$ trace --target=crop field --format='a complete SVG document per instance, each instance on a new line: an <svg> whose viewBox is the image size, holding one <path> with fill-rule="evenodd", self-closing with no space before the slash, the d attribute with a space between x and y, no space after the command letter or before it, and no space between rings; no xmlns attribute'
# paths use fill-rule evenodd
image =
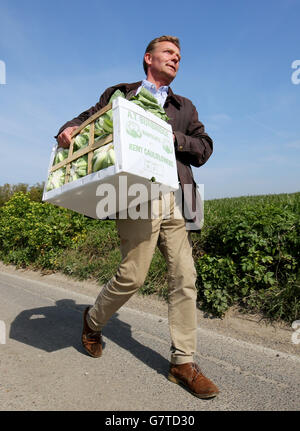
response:
<svg viewBox="0 0 300 431"><path fill-rule="evenodd" d="M205 202L205 223L201 234L192 233L194 259L198 275L197 284L199 307L215 316L223 316L231 306L239 307L240 311L260 313L264 317L270 320L281 319L289 323L300 318L300 192L291 194L248 196L211 200ZM93 220L47 203L41 203L38 191L6 187L6 194L3 199L3 186L0 190L0 258L2 262L44 271L59 271L79 279L97 279L100 285L109 280L114 274L120 262L119 241L114 221L105 221ZM146 280L139 294L157 294L167 299L167 269L165 261L157 248Z"/></svg>

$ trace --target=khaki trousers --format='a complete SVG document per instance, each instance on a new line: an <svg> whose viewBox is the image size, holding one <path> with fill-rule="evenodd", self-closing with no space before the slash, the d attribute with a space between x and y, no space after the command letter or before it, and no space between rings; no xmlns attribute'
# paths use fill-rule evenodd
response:
<svg viewBox="0 0 300 431"><path fill-rule="evenodd" d="M101 330L112 315L143 285L157 244L166 260L168 269L168 318L171 341L171 362L175 364L181 364L193 361L193 356L196 349L196 330L197 326L196 311L196 300L197 294L195 286L196 272L192 255L192 246L190 234L186 229L184 220L174 201L173 192L159 197L155 203L157 209L155 218L132 220L133 219L116 220L119 237L122 260L116 274L102 289L95 302L94 306L90 308L87 318L89 326L94 330Z"/></svg>

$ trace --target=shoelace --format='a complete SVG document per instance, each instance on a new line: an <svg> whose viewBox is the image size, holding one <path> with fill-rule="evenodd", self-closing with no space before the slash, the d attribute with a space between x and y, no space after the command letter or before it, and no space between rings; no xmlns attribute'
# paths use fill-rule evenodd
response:
<svg viewBox="0 0 300 431"><path fill-rule="evenodd" d="M102 333L95 332L91 332L86 335L87 337L88 342L91 344L95 344L101 342L102 337L101 334Z"/></svg>
<svg viewBox="0 0 300 431"><path fill-rule="evenodd" d="M202 374L202 372L199 366L197 365L199 364L194 363L193 362L192 367L195 372L194 377L193 375L192 381L194 381L198 376L198 375Z"/></svg>

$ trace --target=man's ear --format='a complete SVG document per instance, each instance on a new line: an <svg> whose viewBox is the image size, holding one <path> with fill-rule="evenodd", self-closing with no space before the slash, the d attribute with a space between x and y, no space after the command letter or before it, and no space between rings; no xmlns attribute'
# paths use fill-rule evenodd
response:
<svg viewBox="0 0 300 431"><path fill-rule="evenodd" d="M152 54L150 53L145 53L144 58L145 61L148 66L152 64Z"/></svg>

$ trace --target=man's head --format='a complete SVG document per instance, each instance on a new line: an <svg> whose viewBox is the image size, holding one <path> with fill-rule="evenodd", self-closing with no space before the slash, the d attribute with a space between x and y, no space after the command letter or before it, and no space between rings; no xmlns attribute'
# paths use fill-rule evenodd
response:
<svg viewBox="0 0 300 431"><path fill-rule="evenodd" d="M144 70L148 78L150 77L156 80L164 81L164 85L168 85L172 82L176 75L179 67L179 63L181 58L180 53L180 43L178 37L168 36L161 36L151 41L147 47L145 52L143 64Z"/></svg>

